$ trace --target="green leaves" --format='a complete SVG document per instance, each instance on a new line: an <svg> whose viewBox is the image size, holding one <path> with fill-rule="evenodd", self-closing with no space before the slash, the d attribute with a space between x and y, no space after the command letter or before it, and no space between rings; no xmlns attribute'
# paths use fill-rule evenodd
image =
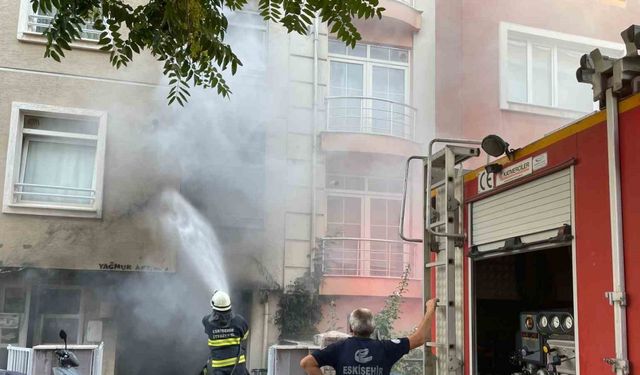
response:
<svg viewBox="0 0 640 375"><path fill-rule="evenodd" d="M109 60L114 67L120 68L129 64L135 56L146 49L159 61L163 63L163 71L170 81L168 102L183 105L188 101L190 87L214 88L222 97L227 97L232 93L222 74L229 70L234 75L242 63L224 39L228 26L226 11L239 11L247 8L248 0L147 0L144 5L134 7L122 0L30 0L34 11L53 16L50 27L43 32L47 42L44 56L59 62L65 57L64 51L71 50L74 42L80 40L84 29L89 25L100 32L97 43L101 51L109 52ZM352 21L358 18L368 19L381 16L384 8L378 6L378 0L256 0L259 14L267 21L280 24L289 32L307 34L317 15L338 38L353 47L361 37Z"/></svg>
<svg viewBox="0 0 640 375"><path fill-rule="evenodd" d="M407 290L409 284L408 280L410 272L410 265L407 265L404 270L399 283L393 293L386 298L384 307L374 318L374 322L379 335L383 339L387 339L391 338L395 322L400 316L400 308L403 301L403 297Z"/></svg>
<svg viewBox="0 0 640 375"><path fill-rule="evenodd" d="M291 282L281 293L278 303L278 309L275 314L274 322L279 328L281 338L296 339L311 339L317 332L316 326L322 319L322 305L318 291L318 280L312 279L314 278L307 274Z"/></svg>

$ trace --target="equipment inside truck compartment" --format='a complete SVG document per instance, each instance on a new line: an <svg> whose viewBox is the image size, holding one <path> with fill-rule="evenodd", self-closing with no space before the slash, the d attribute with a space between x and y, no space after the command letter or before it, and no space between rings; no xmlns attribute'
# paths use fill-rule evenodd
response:
<svg viewBox="0 0 640 375"><path fill-rule="evenodd" d="M477 375L548 375L575 374L573 301L572 260L571 246L490 257L474 261L473 286L475 296Z"/></svg>

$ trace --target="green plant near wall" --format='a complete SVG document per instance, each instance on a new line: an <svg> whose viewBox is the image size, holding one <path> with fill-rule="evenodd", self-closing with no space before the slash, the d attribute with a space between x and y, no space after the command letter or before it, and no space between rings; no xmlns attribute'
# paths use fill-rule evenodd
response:
<svg viewBox="0 0 640 375"><path fill-rule="evenodd" d="M393 292L386 298L384 308L374 317L374 321L379 338L384 339L391 338L394 324L400 316L400 308L403 302L403 295L408 291L408 279L410 271L410 265L407 265L404 270L399 283Z"/></svg>
<svg viewBox="0 0 640 375"><path fill-rule="evenodd" d="M308 273L303 276L295 280L284 288L281 292L277 310L275 316L275 323L278 327L280 331L280 339L303 340L311 340L314 334L318 333L316 326L322 319L322 299L319 295L320 275L314 275Z"/></svg>
<svg viewBox="0 0 640 375"><path fill-rule="evenodd" d="M393 337L401 337L406 336L410 333L404 332L399 332L394 329L394 325L400 316L400 309L402 305L404 296L408 289L408 282L410 271L410 265L407 265L395 290L386 298L384 308L374 317L378 338L383 339L389 339ZM395 364L391 372L392 375L422 375L423 367L422 357L423 358L422 350L419 348L411 351Z"/></svg>
<svg viewBox="0 0 640 375"><path fill-rule="evenodd" d="M344 330L344 327L339 324L344 320L340 319L337 314L337 305L334 299L329 302L328 308L329 312L328 323L328 329L331 331L340 331Z"/></svg>

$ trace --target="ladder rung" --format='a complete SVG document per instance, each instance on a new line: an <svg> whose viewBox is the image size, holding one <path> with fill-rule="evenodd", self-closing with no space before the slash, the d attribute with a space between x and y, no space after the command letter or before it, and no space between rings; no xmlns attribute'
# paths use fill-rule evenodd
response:
<svg viewBox="0 0 640 375"><path fill-rule="evenodd" d="M446 265L446 262L442 261L438 261L440 262L430 262L425 264L425 268L441 267L442 266Z"/></svg>
<svg viewBox="0 0 640 375"><path fill-rule="evenodd" d="M433 222L435 223L430 223L430 228L432 228L433 229L447 224L447 221L445 220L440 220L442 221Z"/></svg>
<svg viewBox="0 0 640 375"><path fill-rule="evenodd" d="M437 182L431 184L431 189L434 190L435 190L443 186L445 186L444 185L446 181L444 179Z"/></svg>
<svg viewBox="0 0 640 375"><path fill-rule="evenodd" d="M433 347L435 348L444 347L444 345L440 343L434 342L427 342L424 344L428 347Z"/></svg>

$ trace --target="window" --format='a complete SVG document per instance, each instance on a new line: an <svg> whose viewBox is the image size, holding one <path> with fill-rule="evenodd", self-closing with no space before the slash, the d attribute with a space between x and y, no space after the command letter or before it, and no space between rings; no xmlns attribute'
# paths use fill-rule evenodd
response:
<svg viewBox="0 0 640 375"><path fill-rule="evenodd" d="M27 311L26 310L28 295L26 288L15 286L0 287L0 347L4 347L8 345L21 345L21 341L23 341L26 328Z"/></svg>
<svg viewBox="0 0 640 375"><path fill-rule="evenodd" d="M398 235L399 214L401 201L399 199L341 194L337 192L330 192L327 201L327 237L347 238L328 241L325 266L328 270L328 274L392 277L401 277L405 263L405 248Z"/></svg>
<svg viewBox="0 0 640 375"><path fill-rule="evenodd" d="M334 237L362 238L362 197L329 196L327 200L327 236ZM343 275L358 275L359 271L360 249L360 241L356 240L336 240L331 242L327 250L329 253L327 257L328 261L326 267L336 273Z"/></svg>
<svg viewBox="0 0 640 375"><path fill-rule="evenodd" d="M330 130L347 131L361 131L405 137L412 137L414 112L409 105L409 50L378 45L356 44L355 48L348 47L341 41L329 39L330 72L329 93L330 98L328 118Z"/></svg>
<svg viewBox="0 0 640 375"><path fill-rule="evenodd" d="M555 116L575 118L590 112L595 108L592 98L592 91L590 85L577 82L575 73L579 66L580 57L596 48L600 48L604 54L611 56L622 56L623 46L615 43L597 40L506 23L502 23L500 36L501 40L501 109L521 111Z"/></svg>
<svg viewBox="0 0 640 375"><path fill-rule="evenodd" d="M36 341L42 344L47 344L58 343L60 339L58 335L59 331L63 329L67 332L69 344L80 344L82 340L82 290L78 288L67 288L47 287L40 290L38 295L39 317L38 338Z"/></svg>
<svg viewBox="0 0 640 375"><path fill-rule="evenodd" d="M370 201L370 234L371 238L383 240L392 240L398 242L371 242L370 267L370 274L377 276L401 276L404 268L404 261L403 246L398 235L400 214L400 210L401 200L389 199L372 198Z"/></svg>
<svg viewBox="0 0 640 375"><path fill-rule="evenodd" d="M327 221L324 264L326 275L339 275L387 277L400 277L406 265L412 261L415 247L401 242L398 234L403 181L397 174L401 170L401 160L375 160L362 155L344 157L335 155L328 158L326 166L327 210ZM356 175L356 170L362 174ZM329 238L339 238L334 241Z"/></svg>
<svg viewBox="0 0 640 375"><path fill-rule="evenodd" d="M225 41L233 46L233 51L243 63L243 67L250 71L265 71L267 64L267 24L261 15L257 12L245 11L238 11L228 15L229 25L226 35Z"/></svg>
<svg viewBox="0 0 640 375"><path fill-rule="evenodd" d="M56 12L44 12L40 10L34 12L30 0L21 0L20 20L19 24L18 39L27 41L31 41L43 43L47 41L40 36L44 31L48 29ZM97 49L101 48L95 43L100 39L99 37L102 32L93 28L93 21L86 21L81 33L81 40L74 42L74 47Z"/></svg>
<svg viewBox="0 0 640 375"><path fill-rule="evenodd" d="M7 160L3 208L3 212L14 213L100 218L101 213L106 124L106 113L97 111L75 109L20 103L13 103Z"/></svg>

